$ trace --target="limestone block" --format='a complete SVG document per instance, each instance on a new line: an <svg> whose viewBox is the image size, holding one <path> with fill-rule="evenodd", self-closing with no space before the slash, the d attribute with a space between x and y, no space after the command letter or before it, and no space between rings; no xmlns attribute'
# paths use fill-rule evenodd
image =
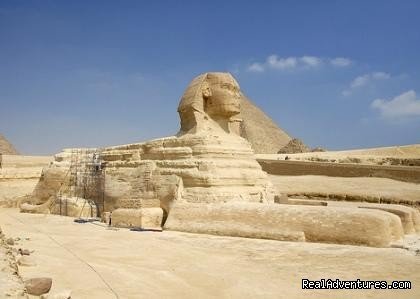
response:
<svg viewBox="0 0 420 299"><path fill-rule="evenodd" d="M136 167L130 167L127 165L116 166L112 164L107 167L105 182L105 197L107 210L111 211L116 208L123 208L138 209L146 205L149 207L160 207L160 201L154 202L151 200L156 198L155 193L155 185L156 183L153 178L153 175L157 165L152 161L140 161Z"/></svg>
<svg viewBox="0 0 420 299"><path fill-rule="evenodd" d="M111 216L111 220L112 226L119 227L136 228L149 229L153 229L160 230L162 222L163 216L163 210L160 208L150 208L132 209L128 209L120 208L113 211Z"/></svg>
<svg viewBox="0 0 420 299"><path fill-rule="evenodd" d="M371 204L364 204L358 205L359 208L376 209L386 211L394 214L400 217L404 230L405 234L420 232L420 212L413 208L401 205L393 204L375 204L369 203Z"/></svg>
<svg viewBox="0 0 420 299"><path fill-rule="evenodd" d="M246 203L206 204L182 203L177 202L173 207L165 224L165 229L189 232L214 234L232 236L251 236L257 238L271 238L279 240L303 240L296 237L305 235L305 241L363 245L378 247L387 247L392 242L400 239L403 235L403 229L399 217L390 213L381 211L349 208L289 205Z"/></svg>
<svg viewBox="0 0 420 299"><path fill-rule="evenodd" d="M142 223L141 228L146 229L162 229L161 225L162 225L163 214L163 210L160 208L142 208L142 216L141 214L142 219Z"/></svg>

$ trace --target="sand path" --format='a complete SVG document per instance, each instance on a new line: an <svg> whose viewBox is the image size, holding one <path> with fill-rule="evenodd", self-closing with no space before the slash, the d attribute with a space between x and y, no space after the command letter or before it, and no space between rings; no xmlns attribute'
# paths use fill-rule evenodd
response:
<svg viewBox="0 0 420 299"><path fill-rule="evenodd" d="M46 275L53 278L52 292L71 289L73 298L304 298L415 298L420 296L420 257L401 249L390 248L386 249L309 243L299 243L211 236L171 232L134 232L123 229L115 231L99 225L74 223L72 218L49 215L19 214L16 209L0 209L0 225L7 236L20 237L21 241L15 246L35 250L31 256L37 261L37 267L19 267L23 278ZM347 290L343 291L327 290L301 290L301 278L317 279L328 278L347 280L361 279L370 280L412 280L412 290Z"/></svg>

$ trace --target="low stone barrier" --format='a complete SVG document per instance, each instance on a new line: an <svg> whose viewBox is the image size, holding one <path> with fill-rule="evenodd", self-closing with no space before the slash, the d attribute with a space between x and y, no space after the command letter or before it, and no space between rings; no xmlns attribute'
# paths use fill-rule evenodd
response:
<svg viewBox="0 0 420 299"><path fill-rule="evenodd" d="M322 175L336 177L375 177L388 178L407 182L420 183L420 167L416 166L383 166L377 165L355 164L334 163L324 162L306 162L298 161L270 160L258 159L258 161L264 171L273 175L286 175L291 176L296 175Z"/></svg>
<svg viewBox="0 0 420 299"><path fill-rule="evenodd" d="M231 236L294 241L302 241L362 245L377 247L388 247L393 242L401 239L404 233L400 218L393 214L375 209L359 209L339 207L306 206L274 204L240 203L235 203L221 204L206 204L176 203L169 215L164 229L187 232Z"/></svg>

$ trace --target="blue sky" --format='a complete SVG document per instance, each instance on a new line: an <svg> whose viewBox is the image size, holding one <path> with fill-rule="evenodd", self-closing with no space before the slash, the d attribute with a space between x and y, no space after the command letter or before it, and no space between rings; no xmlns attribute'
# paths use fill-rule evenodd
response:
<svg viewBox="0 0 420 299"><path fill-rule="evenodd" d="M420 143L420 58L419 1L100 1L0 1L0 130L23 154L48 154L57 152L64 147L113 145L140 141L175 134L180 126L176 110L179 99L190 80L198 74L208 71L230 71L238 80L244 93L291 135L300 138L310 146L321 146L331 149L340 149Z"/></svg>

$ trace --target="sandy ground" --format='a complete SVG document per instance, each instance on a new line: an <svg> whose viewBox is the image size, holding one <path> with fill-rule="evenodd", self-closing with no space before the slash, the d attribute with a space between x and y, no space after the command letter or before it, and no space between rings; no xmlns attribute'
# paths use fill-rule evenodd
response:
<svg viewBox="0 0 420 299"><path fill-rule="evenodd" d="M284 160L287 155L291 160L314 161L336 162L347 163L379 164L383 165L392 164L392 160L405 160L409 159L418 161L420 160L420 144L415 144L413 145L399 146L363 149L359 149L339 151L313 152L294 154L258 154L255 156L259 159L265 159Z"/></svg>
<svg viewBox="0 0 420 299"><path fill-rule="evenodd" d="M397 198L420 202L420 184L409 183L385 178L365 177L361 178L357 177L353 178L320 176L311 175L299 176L289 176L269 175L271 181L279 193L289 194L306 193L335 194L345 194L365 196L382 197Z"/></svg>
<svg viewBox="0 0 420 299"><path fill-rule="evenodd" d="M15 209L0 208L0 225L7 236L20 237L21 241L14 247L34 250L31 256L38 265L34 267L20 267L19 270L24 279L39 276L53 277L52 293L71 289L73 298L304 298L415 298L420 296L420 257L404 249L390 248L377 248L309 243L299 243L212 236L170 232L134 232L123 229L110 231L102 225L74 223L72 218L49 215L21 214ZM412 290L301 290L301 278L315 279L328 278L344 280L411 280Z"/></svg>

